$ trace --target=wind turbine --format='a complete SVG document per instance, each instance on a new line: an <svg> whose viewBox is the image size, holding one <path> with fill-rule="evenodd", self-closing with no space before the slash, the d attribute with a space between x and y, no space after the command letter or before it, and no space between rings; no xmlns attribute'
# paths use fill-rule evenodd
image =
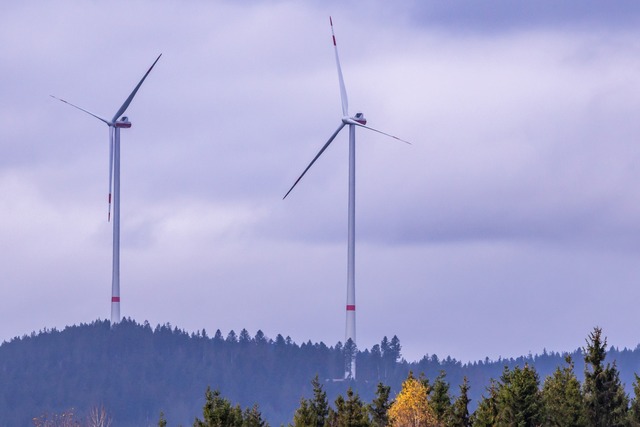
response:
<svg viewBox="0 0 640 427"><path fill-rule="evenodd" d="M144 81L160 58L162 54L160 54L121 106L114 115L112 119L108 120L69 102L51 95L54 98L88 114L105 123L109 129L109 187L108 202L109 206L108 217L109 222L111 215L112 189L113 187L113 211L114 215L113 228L112 282L111 313L111 324L114 325L120 322L120 285L119 281L120 271L120 129L125 128L130 128L132 124L124 114Z"/></svg>
<svg viewBox="0 0 640 427"><path fill-rule="evenodd" d="M351 340L354 345L356 344L355 283L355 131L356 127L362 127L409 144L410 143L397 137L367 126L367 122L361 111L350 117L348 111L348 100L340 64L337 46L331 16L330 22L341 96L342 116L340 125L301 174L282 199L286 198L293 189L316 161L328 147L345 126L349 126L349 167L348 190L348 234L347 275L346 321L345 336L345 344ZM345 364L345 379L355 379L356 374L355 351L349 362Z"/></svg>

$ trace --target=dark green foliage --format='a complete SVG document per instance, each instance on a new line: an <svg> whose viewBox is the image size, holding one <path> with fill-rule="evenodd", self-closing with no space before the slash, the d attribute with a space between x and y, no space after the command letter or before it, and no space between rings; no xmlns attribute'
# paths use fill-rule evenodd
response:
<svg viewBox="0 0 640 427"><path fill-rule="evenodd" d="M243 416L242 427L268 427L269 425L262 417L262 415L259 409L257 404L255 404L250 408L248 408L244 411Z"/></svg>
<svg viewBox="0 0 640 427"><path fill-rule="evenodd" d="M606 338L603 339L601 328L596 327L587 340L587 346L584 350L585 370L585 378L583 387L588 426L609 427L624 426L627 420L628 398L620 381L616 363L604 365L606 354Z"/></svg>
<svg viewBox="0 0 640 427"><path fill-rule="evenodd" d="M160 417L158 423L158 427L167 427L167 421L164 415L164 412L161 411L160 413Z"/></svg>
<svg viewBox="0 0 640 427"><path fill-rule="evenodd" d="M194 423L194 427L243 427L243 416L242 411L239 405L233 407L227 398L222 398L219 390L212 391L208 386L205 395L205 404L203 408L203 420L196 418Z"/></svg>
<svg viewBox="0 0 640 427"><path fill-rule="evenodd" d="M586 418L584 402L581 390L581 386L574 372L574 363L570 355L566 355L566 366L562 368L558 367L552 376L547 377L544 383L542 391L543 402L545 409L545 425L563 427L580 427L586 425Z"/></svg>
<svg viewBox="0 0 640 427"><path fill-rule="evenodd" d="M378 383L375 399L368 405L368 409L371 419L371 423L373 427L386 427L389 421L388 412L392 402L390 400L390 387L386 386L382 383Z"/></svg>
<svg viewBox="0 0 640 427"><path fill-rule="evenodd" d="M301 398L299 407L296 410L295 415L294 413L293 427L311 427L315 426L316 417L310 406L309 402L306 398Z"/></svg>
<svg viewBox="0 0 640 427"><path fill-rule="evenodd" d="M401 346L398 337L394 335L390 342L385 335L380 346L382 366L383 378L386 379L392 376L396 369L396 365L401 355Z"/></svg>
<svg viewBox="0 0 640 427"><path fill-rule="evenodd" d="M632 427L640 427L640 378L637 374L633 374L635 379L633 384L634 396L629 409L629 422Z"/></svg>
<svg viewBox="0 0 640 427"><path fill-rule="evenodd" d="M301 399L300 404L294 415L293 427L324 427L329 411L329 406L326 393L320 383L318 376L316 375L312 381L313 392L314 396L312 400L308 400L304 398Z"/></svg>
<svg viewBox="0 0 640 427"><path fill-rule="evenodd" d="M469 407L470 400L468 396L469 389L470 387L466 375L463 379L463 383L459 387L461 392L454 402L451 409L451 417L448 425L451 427L467 427L471 426Z"/></svg>
<svg viewBox="0 0 640 427"><path fill-rule="evenodd" d="M358 394L353 391L350 386L347 391L347 401L340 395L336 398L335 405L335 410L330 407L327 422L327 427L370 427L370 422L368 417L367 408L360 399Z"/></svg>
<svg viewBox="0 0 640 427"><path fill-rule="evenodd" d="M273 425L281 425L292 421L301 396L316 396L308 379L317 375L327 401L332 402L350 386L367 402L374 401L380 381L390 388L390 397L398 392L409 371L427 374L418 378L432 390L437 374L444 369L451 387L458 387L466 376L471 387L467 397L480 405L473 419L492 419L491 399L480 399L491 378L499 378L505 366L534 366L542 379L563 364L564 355L552 353L492 361L488 359L464 364L449 357L441 359L434 355L426 355L420 361L409 363L401 359L399 339L385 339L370 349L357 352L357 379L353 381L331 381L344 376L344 347L340 342L333 347L309 342L299 345L281 335L272 340L259 330L252 339L247 331L225 335L218 329L210 338L204 330L191 334L167 324L154 327L126 319L112 329L107 321L69 327L62 331L46 330L0 344L0 426L32 425L32 420L47 414L54 416L73 408L78 420L84 420L92 407L104 407L117 427L134 427L151 424L162 410L167 425L190 425L206 403L202 392L210 385L235 404L250 408L256 403L260 404L261 417ZM630 393L634 372L640 365L640 347L633 350L610 349L607 354L616 369L613 383L628 382ZM572 352L577 378L582 381L585 363L582 350ZM489 421L475 425L496 425ZM366 408L376 407L374 402Z"/></svg>
<svg viewBox="0 0 640 427"><path fill-rule="evenodd" d="M434 412L437 421L441 423L446 422L450 415L451 407L451 397L449 391L450 386L448 382L445 381L446 373L442 369L433 384L430 394L430 402Z"/></svg>
<svg viewBox="0 0 640 427"><path fill-rule="evenodd" d="M533 427L541 424L543 417L543 408L541 394L539 388L539 380L538 375L534 368L526 365L522 369L517 366L511 370L505 368L499 384L497 396L498 408L498 424L503 425L523 427Z"/></svg>
<svg viewBox="0 0 640 427"><path fill-rule="evenodd" d="M473 427L492 427L497 425L498 417L498 384L495 380L491 379L490 385L487 389L487 396L482 397L476 410L471 417Z"/></svg>

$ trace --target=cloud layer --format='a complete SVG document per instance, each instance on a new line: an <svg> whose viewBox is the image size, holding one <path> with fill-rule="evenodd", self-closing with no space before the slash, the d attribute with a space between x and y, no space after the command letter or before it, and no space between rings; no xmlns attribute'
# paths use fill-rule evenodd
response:
<svg viewBox="0 0 640 427"><path fill-rule="evenodd" d="M340 101L327 15L333 17L352 112L362 110L372 126L413 142L409 146L362 129L357 132L357 269L358 345L369 348L385 335L399 335L409 360L430 353L466 360L577 348L593 325L602 325L612 345L635 347L639 339L627 325L635 324L640 233L639 159L640 53L637 5L628 1L615 11L593 2L571 2L572 13L549 1L534 10L511 2L469 3L464 9L440 2L420 2L355 9L332 3L259 2L238 4L230 2L159 3L140 1L107 7L71 1L55 5L12 4L0 6L0 79L4 82L0 113L0 190L5 202L0 215L0 247L4 293L0 339L109 316L111 231L107 222L108 134L104 124L48 97L50 93L110 117L157 55L164 54L127 112L134 126L122 133L122 314L141 321L168 322L187 329L256 330L331 344L343 339L346 272L347 134L341 134L285 201L281 197L340 123Z"/></svg>

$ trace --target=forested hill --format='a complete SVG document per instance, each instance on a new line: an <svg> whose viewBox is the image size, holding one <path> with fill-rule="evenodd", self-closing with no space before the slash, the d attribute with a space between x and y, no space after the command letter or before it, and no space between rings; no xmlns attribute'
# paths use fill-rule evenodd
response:
<svg viewBox="0 0 640 427"><path fill-rule="evenodd" d="M164 412L169 425L191 425L197 416L201 416L206 388L219 389L226 398L245 407L258 404L264 418L273 426L290 423L302 397L311 396L311 380L318 374L331 400L351 386L365 402L372 401L378 382L391 386L393 397L410 371L417 375L423 373L432 380L443 370L455 396L464 375L468 377L470 385L471 408L475 407L491 378L498 379L506 367L534 365L542 380L564 362L564 356L556 353L463 364L449 357L425 356L421 361L409 363L401 359L401 343L396 337L357 353L357 381L341 382L330 381L344 375L344 347L339 343L330 347L322 343L297 344L280 335L271 339L259 331L253 337L244 329L238 334L232 331L225 336L218 331L211 338L204 330L190 334L168 325L154 327L126 320L112 328L107 320L67 328L61 331L46 330L0 344L0 425L30 426L34 417L72 410L81 415L96 407L104 407L113 420L113 426L137 426L156 425L160 412ZM634 372L640 372L640 349L620 351L610 348L607 362L615 361L630 394ZM583 357L578 349L573 354L578 378L583 372Z"/></svg>

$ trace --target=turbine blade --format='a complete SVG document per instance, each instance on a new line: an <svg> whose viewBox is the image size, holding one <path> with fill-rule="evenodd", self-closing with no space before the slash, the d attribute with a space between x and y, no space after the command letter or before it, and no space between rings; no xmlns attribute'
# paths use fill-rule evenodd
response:
<svg viewBox="0 0 640 427"><path fill-rule="evenodd" d="M112 120L112 123L115 123L118 119L126 110L132 101L140 87L162 55L160 54L145 74L129 96L125 101L118 111L117 111Z"/></svg>
<svg viewBox="0 0 640 427"><path fill-rule="evenodd" d="M111 123L105 119L85 109L71 103L63 99L57 97L53 95L50 95L51 97L69 105L86 113L100 120L105 123L105 124L110 125Z"/></svg>
<svg viewBox="0 0 640 427"><path fill-rule="evenodd" d="M390 134L381 131L371 127L359 123L352 119L346 119L346 122L350 124L354 125L373 131L392 138L398 140L407 144L412 145L412 143Z"/></svg>
<svg viewBox="0 0 640 427"><path fill-rule="evenodd" d="M339 81L342 107L343 118L349 116L348 111L348 100L345 86L340 64L337 46L332 22L332 18L330 16L330 21L331 27L332 37L335 53L336 62Z"/></svg>
<svg viewBox="0 0 640 427"><path fill-rule="evenodd" d="M115 129L111 126L109 128L109 182L108 205L108 222L110 222L111 206L112 195L113 177L113 168L114 146L114 133Z"/></svg>
<svg viewBox="0 0 640 427"><path fill-rule="evenodd" d="M335 138L345 125L343 122L338 129L333 133L329 139L314 158L298 178L286 194L284 195L283 200L284 200L311 167L327 148L330 144Z"/></svg>

